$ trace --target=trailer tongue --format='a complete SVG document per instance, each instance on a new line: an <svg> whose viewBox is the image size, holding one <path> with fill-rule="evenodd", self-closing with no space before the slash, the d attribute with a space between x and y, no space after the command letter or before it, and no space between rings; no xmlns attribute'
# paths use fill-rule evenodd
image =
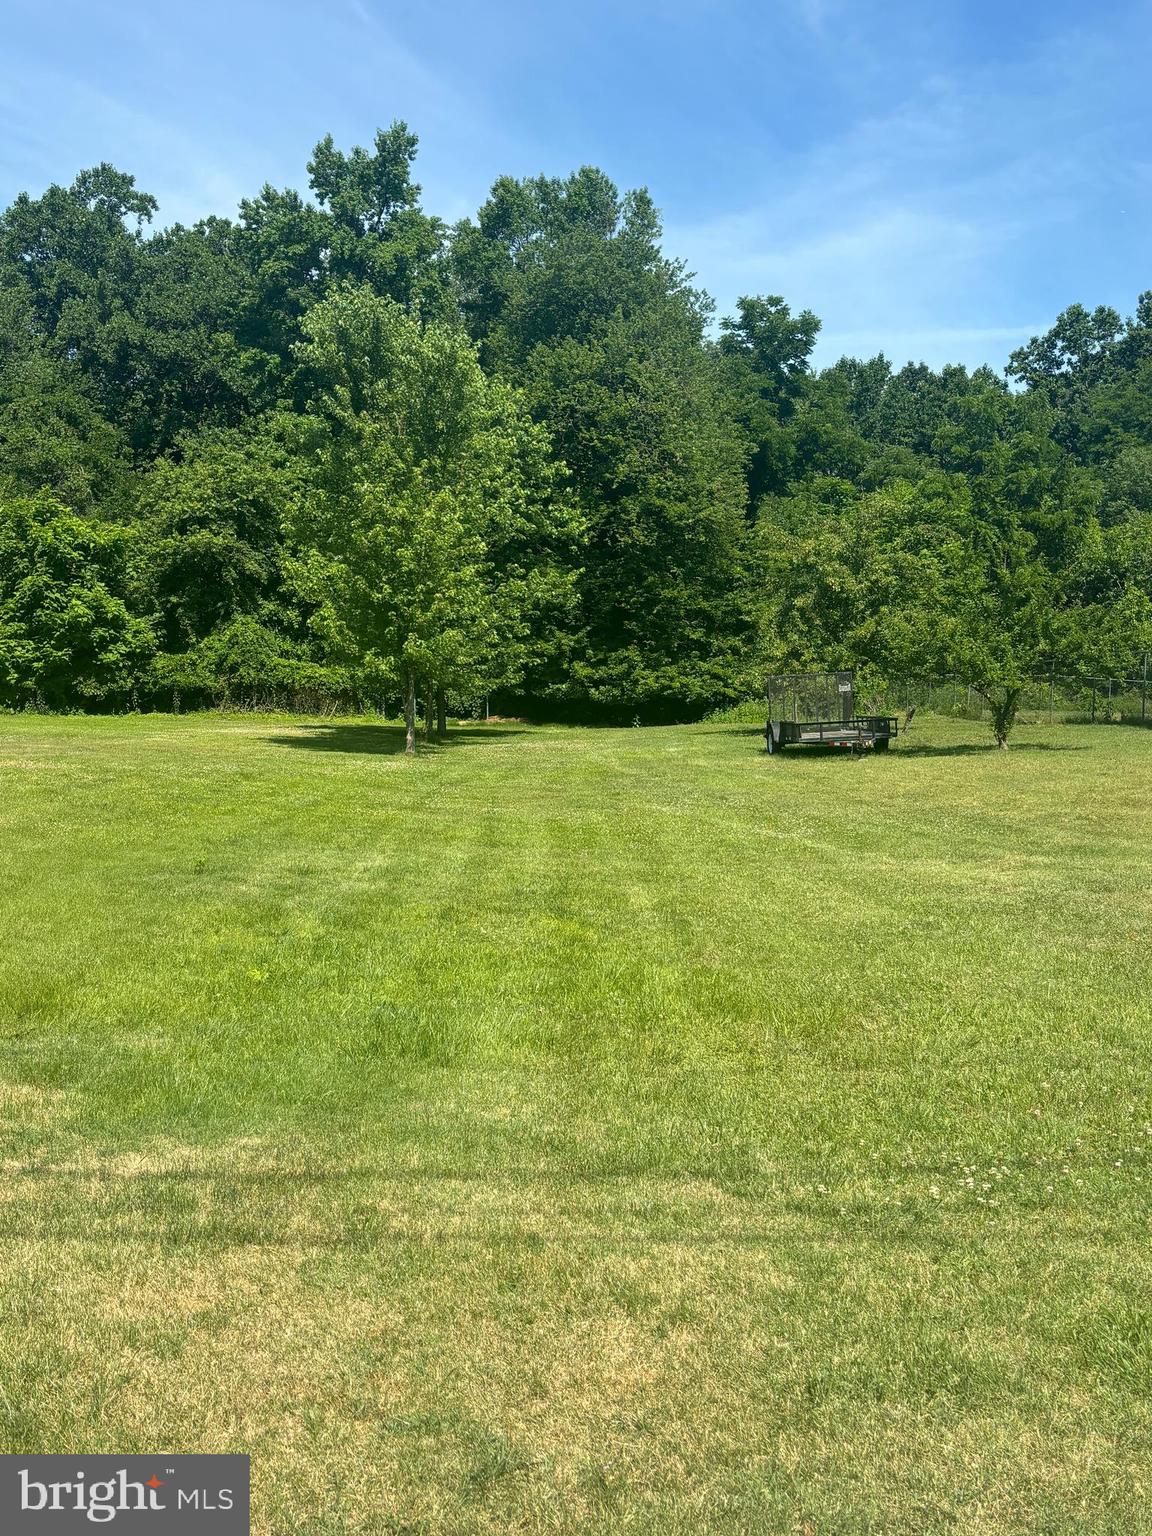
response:
<svg viewBox="0 0 1152 1536"><path fill-rule="evenodd" d="M772 675L767 680L768 717L765 734L768 753L774 754L788 745L821 745L862 751L872 749L887 750L892 738L898 734L898 717L874 715L856 715L854 707L854 674L849 672Z"/></svg>

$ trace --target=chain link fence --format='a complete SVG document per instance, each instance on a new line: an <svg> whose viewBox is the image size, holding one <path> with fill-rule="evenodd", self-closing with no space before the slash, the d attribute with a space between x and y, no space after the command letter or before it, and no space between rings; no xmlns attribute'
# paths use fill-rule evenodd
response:
<svg viewBox="0 0 1152 1536"><path fill-rule="evenodd" d="M1140 675L1123 677L1080 676L1051 672L1036 676L1024 687L1017 718L1022 723L1117 723L1152 725L1152 677L1145 666ZM902 714L912 709L974 720L990 718L990 708L975 688L950 678L925 678L887 684L874 690L858 686L857 707L864 712L896 709Z"/></svg>

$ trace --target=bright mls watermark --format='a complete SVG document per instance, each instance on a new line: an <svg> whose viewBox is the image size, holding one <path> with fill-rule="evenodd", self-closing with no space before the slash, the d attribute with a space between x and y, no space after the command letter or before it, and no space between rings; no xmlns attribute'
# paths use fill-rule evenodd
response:
<svg viewBox="0 0 1152 1536"><path fill-rule="evenodd" d="M249 1457L231 1454L177 1455L163 1453L156 1455L0 1455L0 1532L13 1536L65 1536L103 1526L143 1536L165 1536L170 1531L182 1536L249 1536Z"/></svg>

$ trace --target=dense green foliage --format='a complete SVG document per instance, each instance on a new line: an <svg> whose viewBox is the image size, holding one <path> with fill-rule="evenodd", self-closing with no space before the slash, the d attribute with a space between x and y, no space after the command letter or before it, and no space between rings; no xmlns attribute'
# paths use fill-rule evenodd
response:
<svg viewBox="0 0 1152 1536"><path fill-rule="evenodd" d="M644 190L624 194L589 166L564 179L498 179L478 215L451 228L424 210L412 174L416 137L396 123L367 150L319 143L308 166L311 197L266 186L228 218L152 231L156 202L109 164L11 204L0 228L0 702L62 707L332 696L395 701L407 691L464 702L497 689L556 711L683 716L755 691L764 669L809 664L959 676L988 697L1004 736L1021 682L1042 665L1078 672L1129 670L1152 643L1152 294L1141 295L1133 318L1074 305L1011 360L1006 374L848 358L820 372L810 362L820 320L774 296L747 296L713 327L712 303L662 250L659 216Z"/></svg>

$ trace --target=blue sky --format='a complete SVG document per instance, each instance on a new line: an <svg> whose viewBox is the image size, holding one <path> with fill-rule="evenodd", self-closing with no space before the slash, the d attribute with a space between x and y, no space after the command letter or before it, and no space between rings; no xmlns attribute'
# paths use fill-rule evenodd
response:
<svg viewBox="0 0 1152 1536"><path fill-rule="evenodd" d="M110 159L160 199L162 222L228 211L265 181L304 188L310 146L329 130L345 148L400 116L421 136L418 170L428 208L451 220L474 210L497 174L559 174L595 162L624 187L647 184L664 214L668 252L685 258L724 312L741 292L777 292L822 316L821 363L845 353L1003 365L1009 352L1074 300L1132 311L1138 291L1152 285L1152 4L1043 0L570 0L566 3L362 0L183 0L5 0L0 75L0 203Z"/></svg>

